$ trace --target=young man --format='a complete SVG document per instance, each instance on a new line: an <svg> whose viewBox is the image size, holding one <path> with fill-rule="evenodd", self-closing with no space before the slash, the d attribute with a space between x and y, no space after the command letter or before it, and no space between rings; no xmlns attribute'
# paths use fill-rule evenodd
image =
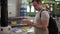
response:
<svg viewBox="0 0 60 34"><path fill-rule="evenodd" d="M27 25L35 27L35 34L48 34L48 30L47 26L48 28L49 19L49 15L48 11L41 11L43 10L41 0L32 0L33 5L36 10L39 11L36 15L34 22L35 23L33 23L29 21L22 21L25 22ZM41 17L40 15L41 13Z"/></svg>

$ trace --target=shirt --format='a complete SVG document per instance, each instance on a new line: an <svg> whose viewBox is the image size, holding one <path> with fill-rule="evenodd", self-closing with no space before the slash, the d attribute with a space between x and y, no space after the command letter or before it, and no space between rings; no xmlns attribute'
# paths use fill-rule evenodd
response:
<svg viewBox="0 0 60 34"><path fill-rule="evenodd" d="M38 12L35 17L34 23L38 24L36 25L41 25L41 20L48 20L48 24L49 22L49 13L47 11L43 11L43 12ZM48 27L46 30L42 30L37 28L35 28L35 34L48 34ZM41 17L40 18L40 13L41 13Z"/></svg>

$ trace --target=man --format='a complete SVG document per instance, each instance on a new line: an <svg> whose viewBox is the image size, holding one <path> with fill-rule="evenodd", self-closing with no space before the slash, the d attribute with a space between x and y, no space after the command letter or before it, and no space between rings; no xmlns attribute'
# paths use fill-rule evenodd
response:
<svg viewBox="0 0 60 34"><path fill-rule="evenodd" d="M39 11L36 15L34 22L35 23L33 23L29 21L22 21L25 22L27 25L32 26L35 28L35 34L48 34L48 30L47 26L48 28L49 19L49 15L47 11L41 11L43 10L42 5L42 4L41 0L32 0L33 5L36 10ZM41 15L40 16L40 14L41 14Z"/></svg>

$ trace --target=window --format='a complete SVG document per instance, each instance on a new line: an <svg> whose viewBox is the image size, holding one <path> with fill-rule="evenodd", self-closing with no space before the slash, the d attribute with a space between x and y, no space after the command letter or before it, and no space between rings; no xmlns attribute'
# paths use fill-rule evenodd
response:
<svg viewBox="0 0 60 34"><path fill-rule="evenodd" d="M37 10L36 12L38 12Z"/></svg>
<svg viewBox="0 0 60 34"><path fill-rule="evenodd" d="M27 7L27 12L30 12L30 8L28 4Z"/></svg>
<svg viewBox="0 0 60 34"><path fill-rule="evenodd" d="M34 12L34 8L35 7L31 6L31 12Z"/></svg>
<svg viewBox="0 0 60 34"><path fill-rule="evenodd" d="M54 0L56 1L60 1L60 0Z"/></svg>

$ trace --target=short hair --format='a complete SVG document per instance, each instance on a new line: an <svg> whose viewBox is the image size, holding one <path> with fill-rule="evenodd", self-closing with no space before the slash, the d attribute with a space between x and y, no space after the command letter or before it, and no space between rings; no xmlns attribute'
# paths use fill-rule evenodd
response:
<svg viewBox="0 0 60 34"><path fill-rule="evenodd" d="M50 10L50 8L48 4L46 4L46 9Z"/></svg>
<svg viewBox="0 0 60 34"><path fill-rule="evenodd" d="M36 1L38 4L39 2L42 3L42 1L40 0L32 0L32 2Z"/></svg>

